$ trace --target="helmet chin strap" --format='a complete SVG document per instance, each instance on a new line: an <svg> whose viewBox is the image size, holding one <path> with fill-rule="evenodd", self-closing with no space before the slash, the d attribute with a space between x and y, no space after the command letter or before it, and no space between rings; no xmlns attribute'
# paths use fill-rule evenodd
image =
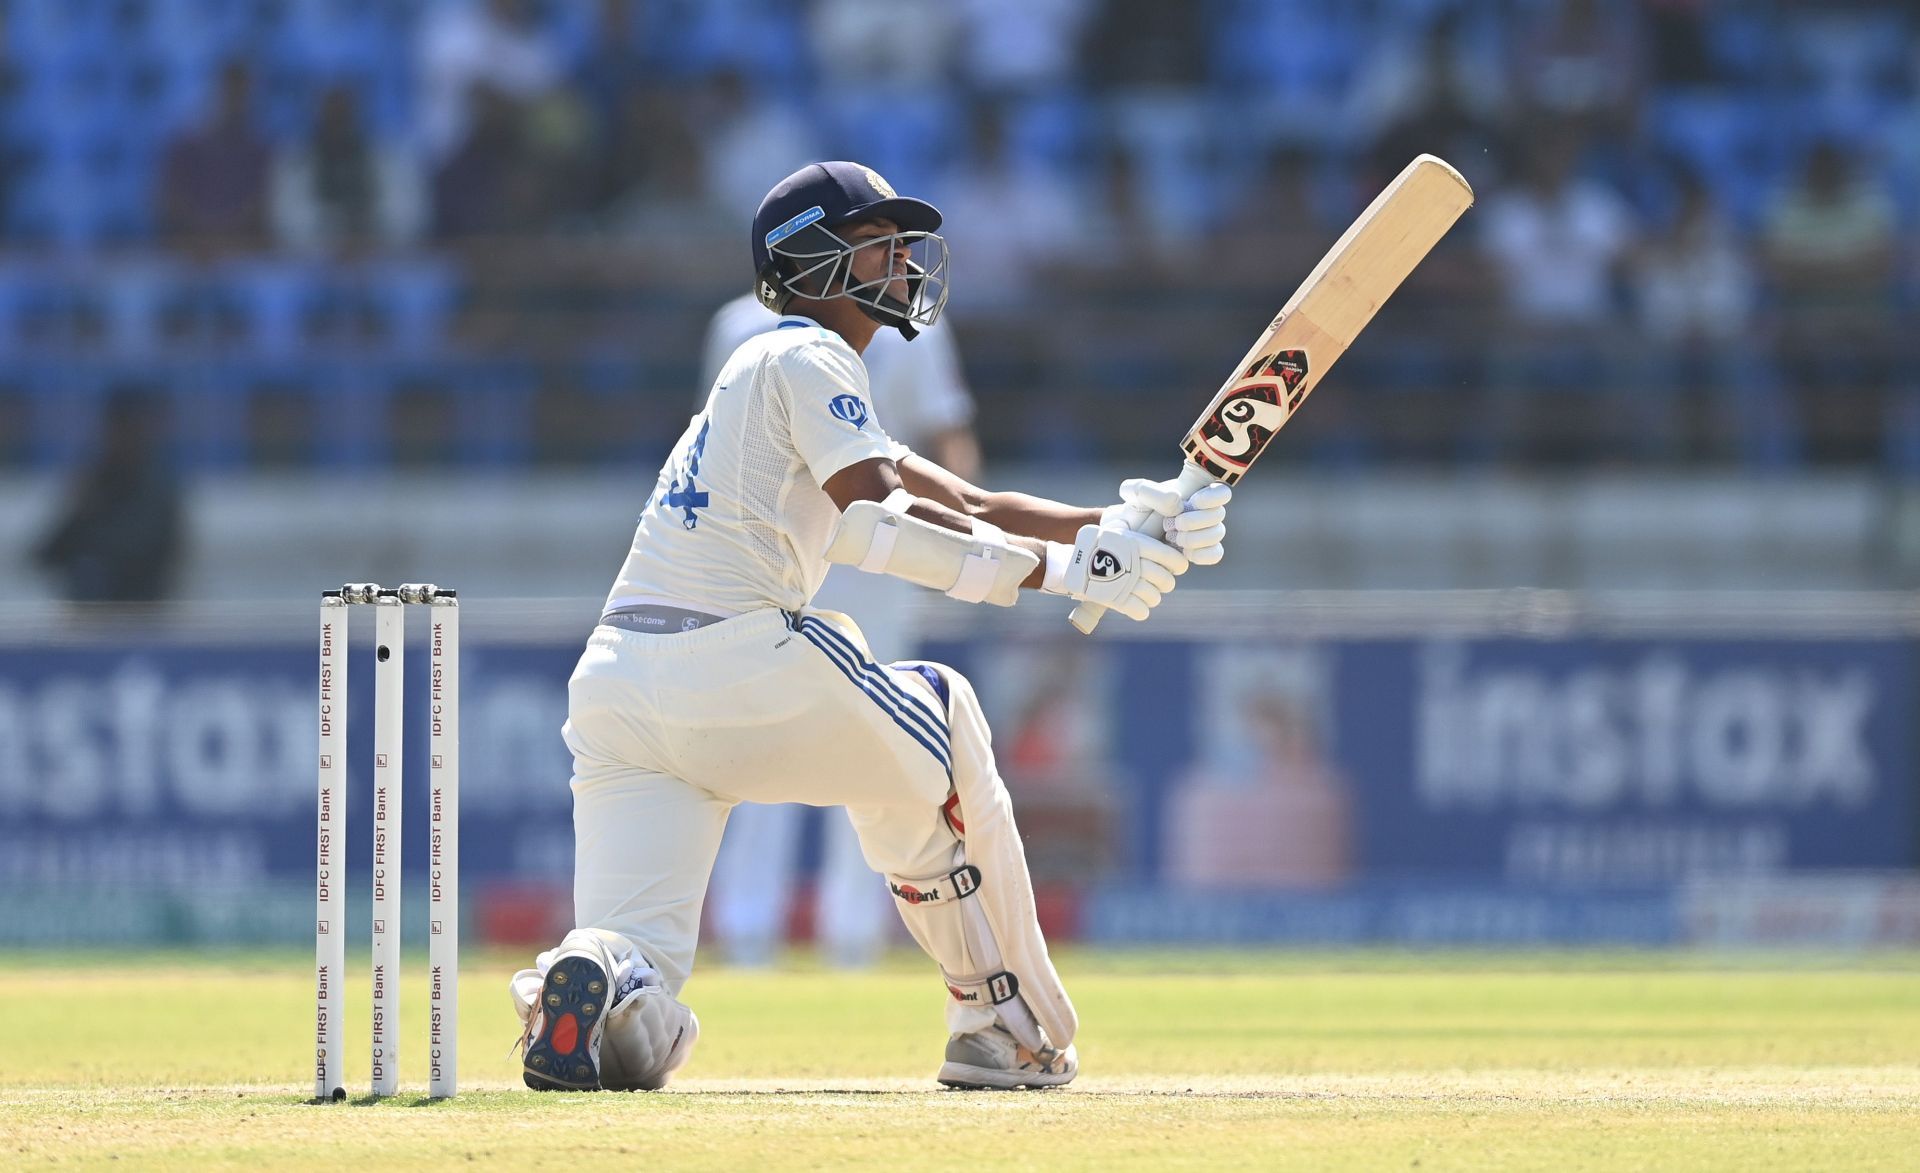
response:
<svg viewBox="0 0 1920 1173"><path fill-rule="evenodd" d="M911 341L919 335L921 329L913 320L913 307L912 302L893 297L884 291L871 304L859 298L853 298L868 316L883 326L895 326L906 340ZM909 261L906 281L910 297L917 298L924 283L925 271Z"/></svg>
<svg viewBox="0 0 1920 1173"><path fill-rule="evenodd" d="M898 329L904 338L910 341L919 335L919 328L911 319L911 306L903 300L883 294L872 303L859 298L851 298L868 317L884 327L892 326Z"/></svg>

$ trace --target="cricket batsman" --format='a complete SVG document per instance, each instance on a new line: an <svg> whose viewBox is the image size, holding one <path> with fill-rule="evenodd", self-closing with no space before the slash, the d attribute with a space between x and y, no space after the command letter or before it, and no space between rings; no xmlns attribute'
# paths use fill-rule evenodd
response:
<svg viewBox="0 0 1920 1173"><path fill-rule="evenodd" d="M730 809L740 801L845 806L868 865L884 878L909 933L937 966L949 994L942 1084L969 1089L1063 1086L1077 1075L1076 1014L1040 934L1024 852L978 700L967 680L943 664L875 661L852 620L808 605L832 563L903 579L968 602L1013 606L1022 587L1066 596L1144 620L1189 566L1220 560L1229 488L1215 483L1184 497L1168 483L1129 479L1106 510L978 488L892 439L874 413L861 354L881 328L912 339L946 304L947 249L933 205L898 195L875 171L852 162L813 163L778 183L762 202L751 228L756 297L781 320L737 347L664 465L604 610L571 679L565 739L574 757L575 929L510 983L524 1031L524 1081L535 1090L658 1089L686 1062L698 1037L698 1019L677 997L691 972L703 898ZM1120 518L1142 508L1157 514L1164 541L1128 527Z"/></svg>
<svg viewBox="0 0 1920 1173"><path fill-rule="evenodd" d="M868 375L868 409L884 422L888 435L968 481L978 478L979 448L971 426L975 409L947 320L926 325L911 342L892 329L879 330L861 356ZM789 889L800 874L799 857L805 823L802 805L742 803L731 812L707 896L709 939L735 965L770 965L784 939ZM843 810L829 810L821 821L820 859L812 902L814 937L825 959L844 969L873 964L885 948L894 901L864 862L857 835ZM871 658L881 663L914 656L921 641L915 595L924 589L901 579L833 565L813 600L813 606L847 614L858 623ZM707 334L699 406L733 352L750 337L778 327L780 320L749 288L715 313Z"/></svg>

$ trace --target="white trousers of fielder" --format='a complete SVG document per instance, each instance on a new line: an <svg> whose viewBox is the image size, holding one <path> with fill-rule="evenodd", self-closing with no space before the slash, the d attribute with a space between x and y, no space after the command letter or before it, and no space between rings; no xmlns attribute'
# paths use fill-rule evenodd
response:
<svg viewBox="0 0 1920 1173"><path fill-rule="evenodd" d="M950 668L929 668L939 685L911 666L874 664L854 623L838 613L764 610L682 634L642 634L596 628L571 680L566 740L574 755L575 925L615 933L637 947L676 996L691 972L705 892L730 809L737 801L845 806L868 866L886 877L907 928L939 966L949 989L948 1029L965 1034L999 1022L1034 1050L1070 1043L1078 1023L1047 954L1033 911L1031 885L1005 789L994 768L986 727L970 685ZM765 896L785 900L782 879Z"/></svg>

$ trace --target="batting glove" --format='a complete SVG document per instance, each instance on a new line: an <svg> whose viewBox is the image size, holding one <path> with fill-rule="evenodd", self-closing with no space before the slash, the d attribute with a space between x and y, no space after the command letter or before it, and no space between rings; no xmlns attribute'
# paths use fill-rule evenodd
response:
<svg viewBox="0 0 1920 1173"><path fill-rule="evenodd" d="M1187 557L1174 547L1122 525L1089 524L1081 527L1073 546L1049 542L1042 590L1115 610L1135 620L1143 620L1174 586L1176 576L1185 572L1189 565Z"/></svg>
<svg viewBox="0 0 1920 1173"><path fill-rule="evenodd" d="M1102 511L1102 525L1127 525L1125 514L1145 510L1154 515L1145 531L1161 537L1166 543L1181 551L1192 565L1215 565L1223 559L1226 507L1233 493L1230 486L1217 482L1201 488L1183 500L1173 481L1151 481L1137 478L1124 481L1120 487L1121 502Z"/></svg>

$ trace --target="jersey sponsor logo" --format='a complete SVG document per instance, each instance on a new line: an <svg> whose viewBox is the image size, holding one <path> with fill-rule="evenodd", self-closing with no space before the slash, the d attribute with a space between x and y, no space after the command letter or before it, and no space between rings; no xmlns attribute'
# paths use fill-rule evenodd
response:
<svg viewBox="0 0 1920 1173"><path fill-rule="evenodd" d="M835 417L857 428L863 426L867 418L867 410L861 398L851 394L841 394L830 401L829 409Z"/></svg>
<svg viewBox="0 0 1920 1173"><path fill-rule="evenodd" d="M768 232L765 238L765 244L769 248L800 230L824 218L824 209L817 204Z"/></svg>

